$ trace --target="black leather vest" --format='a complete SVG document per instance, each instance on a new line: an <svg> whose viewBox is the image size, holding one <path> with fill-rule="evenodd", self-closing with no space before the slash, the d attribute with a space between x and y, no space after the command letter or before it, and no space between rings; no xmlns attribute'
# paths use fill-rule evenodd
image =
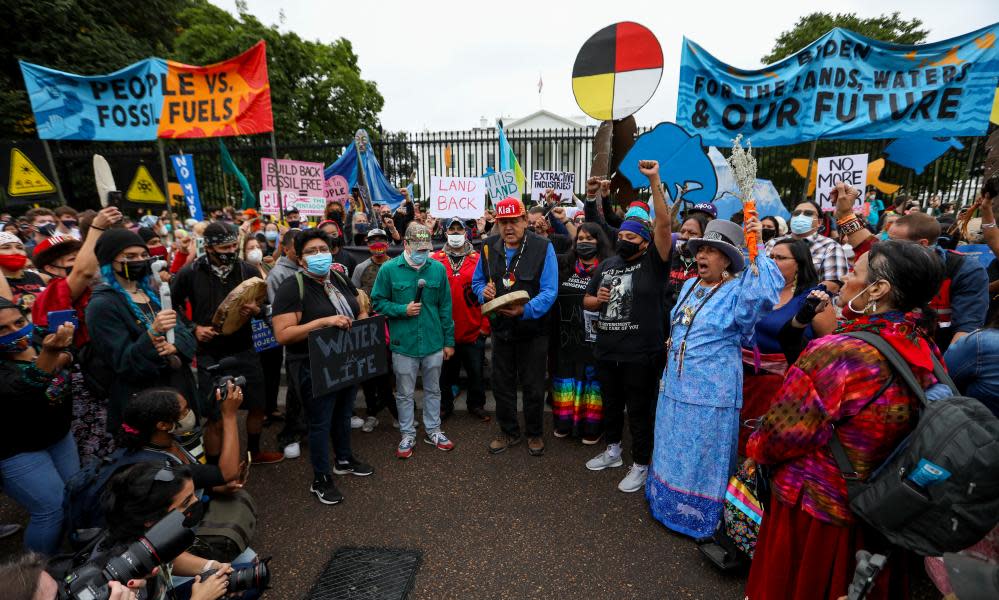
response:
<svg viewBox="0 0 999 600"><path fill-rule="evenodd" d="M514 272L515 283L508 289L503 283L507 270L505 245L500 235L487 238L484 243L489 246L488 267L490 280L494 283L498 297L508 292L521 290L527 292L532 299L540 292L541 284L540 280L547 254L547 249L550 241L527 230L520 260L516 264ZM492 329L498 339L505 341L520 341L548 334L550 310L538 319L509 318L496 313L491 320Z"/></svg>

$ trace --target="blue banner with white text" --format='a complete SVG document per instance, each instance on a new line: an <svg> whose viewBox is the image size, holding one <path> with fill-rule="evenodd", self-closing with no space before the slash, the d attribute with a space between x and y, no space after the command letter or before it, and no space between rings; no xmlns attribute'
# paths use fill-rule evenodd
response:
<svg viewBox="0 0 999 600"><path fill-rule="evenodd" d="M187 207L190 217L198 221L203 221L203 214L195 174L193 156L189 154L183 154L179 155L171 155L170 157L174 170L183 193L185 203Z"/></svg>
<svg viewBox="0 0 999 600"><path fill-rule="evenodd" d="M834 29L798 52L774 64L757 70L745 70L723 63L687 38L683 40L676 123L692 134L701 134L705 146L730 146L732 138L741 133L757 147L792 144L819 139L867 139L902 138L916 135L928 137L976 136L985 135L999 76L999 22L961 36L929 44L903 45L876 41L844 29Z"/></svg>

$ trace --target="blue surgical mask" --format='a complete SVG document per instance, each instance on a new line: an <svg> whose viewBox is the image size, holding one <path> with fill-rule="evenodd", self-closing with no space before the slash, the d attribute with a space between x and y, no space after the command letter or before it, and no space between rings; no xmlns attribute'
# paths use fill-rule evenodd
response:
<svg viewBox="0 0 999 600"><path fill-rule="evenodd" d="M790 222L790 228L791 232L797 235L802 235L809 232L813 229L814 217L806 215L793 216Z"/></svg>
<svg viewBox="0 0 999 600"><path fill-rule="evenodd" d="M276 231L265 231L264 234L266 239L270 242L276 242L280 234Z"/></svg>
<svg viewBox="0 0 999 600"><path fill-rule="evenodd" d="M318 276L324 276L328 275L333 262L331 253L325 252L327 253L320 253L308 256L305 257L308 272L313 275Z"/></svg>
<svg viewBox="0 0 999 600"><path fill-rule="evenodd" d="M409 253L409 255L411 262L417 265L422 265L426 262L428 258L429 252L425 250L415 251Z"/></svg>
<svg viewBox="0 0 999 600"><path fill-rule="evenodd" d="M29 322L23 327L16 331L0 337L0 353L18 353L28 349L34 326Z"/></svg>

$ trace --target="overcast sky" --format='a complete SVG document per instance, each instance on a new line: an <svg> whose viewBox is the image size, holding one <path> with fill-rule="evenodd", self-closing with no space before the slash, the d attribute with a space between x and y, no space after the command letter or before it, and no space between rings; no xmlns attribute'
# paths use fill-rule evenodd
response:
<svg viewBox="0 0 999 600"><path fill-rule="evenodd" d="M522 117L542 108L566 116L581 115L571 90L571 70L577 51L590 35L613 22L631 20L651 28L662 45L665 63L663 78L655 95L635 116L640 125L652 125L675 117L681 42L685 35L725 62L744 68L758 68L780 33L792 27L799 17L814 11L854 12L866 17L899 10L904 18L919 18L930 31L928 42L949 38L999 21L999 0L841 0L837 2L702 0L683 3L621 0L594 2L538 0L508 0L497 2L392 1L248 0L249 10L266 24L279 24L279 11L283 9L286 21L279 28L294 31L305 39L329 42L343 36L352 42L364 79L375 81L386 102L380 117L385 129L411 131L468 129L478 125L480 117ZM235 0L211 0L216 4L235 14ZM544 82L540 100L537 88L539 75Z"/></svg>

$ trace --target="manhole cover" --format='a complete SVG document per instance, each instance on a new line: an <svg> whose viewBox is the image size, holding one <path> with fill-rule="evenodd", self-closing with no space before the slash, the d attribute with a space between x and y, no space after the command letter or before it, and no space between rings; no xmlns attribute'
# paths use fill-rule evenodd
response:
<svg viewBox="0 0 999 600"><path fill-rule="evenodd" d="M343 547L336 551L315 582L307 597L310 600L401 600L406 598L414 582L421 558L420 551L402 549Z"/></svg>

